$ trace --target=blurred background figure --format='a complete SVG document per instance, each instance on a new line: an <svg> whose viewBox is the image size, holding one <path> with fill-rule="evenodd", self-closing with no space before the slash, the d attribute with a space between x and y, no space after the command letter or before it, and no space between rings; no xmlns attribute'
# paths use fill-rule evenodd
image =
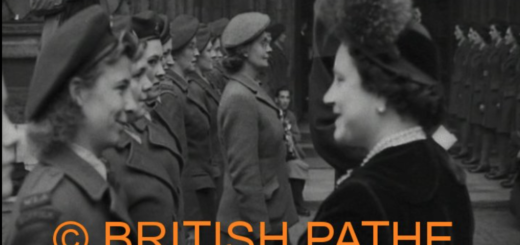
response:
<svg viewBox="0 0 520 245"><path fill-rule="evenodd" d="M289 109L292 98L292 92L286 87L281 87L276 93L275 101L281 109L280 116L284 126L285 134L285 139L287 147L287 156L286 158L289 176L289 182L291 186L294 201L298 215L308 217L311 213L305 206L303 194L306 181L309 177L309 165L304 160L306 156L303 150L299 144L301 141L301 134L295 114Z"/></svg>
<svg viewBox="0 0 520 245"><path fill-rule="evenodd" d="M289 60L285 50L286 40L287 39L286 32L286 26L280 23L276 23L271 25L266 31L271 34L272 41L271 44L272 50L271 55L269 59L269 68L268 68L264 84L262 85L273 99L277 97L276 93L279 89L283 87L287 87L290 83L289 78L290 80Z"/></svg>

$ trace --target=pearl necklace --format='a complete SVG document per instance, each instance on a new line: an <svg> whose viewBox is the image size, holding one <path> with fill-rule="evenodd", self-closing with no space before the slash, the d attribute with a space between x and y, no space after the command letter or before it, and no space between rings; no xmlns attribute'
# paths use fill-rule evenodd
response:
<svg viewBox="0 0 520 245"><path fill-rule="evenodd" d="M390 148L406 144L417 141L424 140L427 138L425 133L423 129L419 127L414 127L407 130L396 133L382 139L376 144L365 158L361 164L361 168L378 154L387 149ZM350 176L353 170L352 169L347 171L347 174L341 177L337 182L338 185L345 180Z"/></svg>

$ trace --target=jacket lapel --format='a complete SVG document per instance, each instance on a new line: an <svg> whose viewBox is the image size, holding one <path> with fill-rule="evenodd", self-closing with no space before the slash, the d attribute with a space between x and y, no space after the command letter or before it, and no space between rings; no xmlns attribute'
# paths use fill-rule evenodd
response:
<svg viewBox="0 0 520 245"><path fill-rule="evenodd" d="M188 84L186 80L175 72L170 69L169 68L166 72L167 77L171 79L174 85L178 86L184 93L187 93L188 91Z"/></svg>
<svg viewBox="0 0 520 245"><path fill-rule="evenodd" d="M269 107L276 111L277 115L279 115L280 111L278 107L267 93L261 88L259 84L254 81L250 78L242 75L234 75L230 77L230 78L242 84L253 92L258 100Z"/></svg>
<svg viewBox="0 0 520 245"><path fill-rule="evenodd" d="M154 176L158 178L162 181L166 183L171 190L174 191L174 188L169 177L162 167L157 163L155 163L148 161L142 157L146 152L137 152L140 150L134 145L138 143L134 141L131 146L130 155L126 161L127 166L135 170Z"/></svg>
<svg viewBox="0 0 520 245"><path fill-rule="evenodd" d="M220 96L217 92L205 78L201 77L198 73L195 73L191 74L191 76L194 82L196 82L199 86L203 88L209 96L209 97L213 99L216 104L218 105L220 100Z"/></svg>

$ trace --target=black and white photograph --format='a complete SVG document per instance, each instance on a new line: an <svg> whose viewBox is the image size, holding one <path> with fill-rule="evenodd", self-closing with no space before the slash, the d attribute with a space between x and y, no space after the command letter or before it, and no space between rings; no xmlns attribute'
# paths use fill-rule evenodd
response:
<svg viewBox="0 0 520 245"><path fill-rule="evenodd" d="M2 245L405 245L520 245L520 8L519 0L2 0Z"/></svg>

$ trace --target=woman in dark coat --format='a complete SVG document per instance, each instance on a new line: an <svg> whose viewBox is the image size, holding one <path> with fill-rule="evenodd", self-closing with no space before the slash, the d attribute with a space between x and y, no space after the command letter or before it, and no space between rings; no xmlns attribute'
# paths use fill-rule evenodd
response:
<svg viewBox="0 0 520 245"><path fill-rule="evenodd" d="M459 108L461 104L459 95L461 91L461 84L464 79L464 62L469 53L471 46L470 41L466 38L470 27L460 24L456 25L454 33L457 41L457 49L454 55L453 62L453 72L451 77L450 100L450 107L449 113L458 118Z"/></svg>
<svg viewBox="0 0 520 245"><path fill-rule="evenodd" d="M183 162L180 146L177 139L161 124L152 118L147 103L157 100L156 94L150 92L153 88L152 80L156 80L157 71L154 66L162 66L161 63L147 62L150 60L160 56L162 52L161 42L158 35L154 32L143 31L143 29L153 29L157 25L158 19L155 13L146 11L133 17L134 33L138 36L129 35L129 39L140 40L139 58L133 62L131 86L133 95L138 102L138 110L126 112L132 119L127 125L124 136L118 146L105 152L104 157L111 164L112 169L120 180L118 191L123 195L131 218L135 226L140 222L156 222L162 225L165 231L164 236L158 240L161 244L173 244L175 239L182 243L184 239L182 232L174 229L174 222L182 222L182 197L180 179ZM143 227L142 234L146 237L158 237L161 231L155 227ZM138 28L142 26L146 28Z"/></svg>
<svg viewBox="0 0 520 245"><path fill-rule="evenodd" d="M217 91L211 85L204 74L212 70L215 56L212 49L211 34L210 30L204 23L200 27L196 36L197 40L197 48L200 54L197 58L195 70L188 74L188 103L189 113L186 117L186 122L188 133L188 144L190 151L190 164L187 169L191 179L185 186L185 196L192 199L186 209L187 220L194 221L210 221L215 222L218 208L218 204L222 190L222 183L221 178L223 170L223 165L222 154L220 154L220 145L217 134L217 124L216 119L220 97ZM215 227L203 227L201 230L201 244L215 244Z"/></svg>
<svg viewBox="0 0 520 245"><path fill-rule="evenodd" d="M471 103L469 104L468 113L468 119L470 126L470 142L473 142L471 158L463 163L468 164L477 164L477 166L471 169L472 172L487 172L490 167L488 162L480 162L481 151L482 149L481 145L483 130L483 119L485 108L485 96L484 96L488 72L486 69L486 61L491 50L489 46L491 39L489 32L489 28L486 26L476 26L472 28L473 38L477 46L477 50L471 58L470 63L470 73L467 80L470 84L471 90L467 92L472 93Z"/></svg>
<svg viewBox="0 0 520 245"><path fill-rule="evenodd" d="M229 228L232 223L238 221L244 221L252 226L253 231L249 232L243 227L234 229L235 234L249 238L256 244L260 242L260 223L265 221L265 234L275 235L288 234L282 223L287 221L287 228L298 222L289 183L287 169L285 164L286 150L283 138L284 134L283 126L278 117L279 110L276 104L261 87L258 78L260 71L267 68L270 50L270 35L265 31L270 22L270 18L266 15L258 13L247 13L238 15L231 20L224 32L222 38L223 47L227 50L228 56L224 61L224 66L230 74L230 78L222 96L218 114L218 123L226 162L224 178L224 191L220 205L217 220L222 223L222 236L223 244L242 244L230 236Z"/></svg>
<svg viewBox="0 0 520 245"><path fill-rule="evenodd" d="M461 151L455 156L458 158L465 158L470 157L470 153L471 137L471 125L469 121L470 110L473 96L472 89L472 85L470 77L472 71L471 66L471 62L474 56L479 54L478 44L475 41L473 33L473 29L474 25L469 27L467 36L468 42L468 51L466 55L462 61L461 83L459 93L459 104L457 108L457 112L458 118L462 121L461 134Z"/></svg>
<svg viewBox="0 0 520 245"><path fill-rule="evenodd" d="M339 244L342 240L370 244L374 242L374 227L362 227L362 221L390 221L378 229L378 244L394 244L392 222L398 222L398 235L421 233L420 244L426 244L426 222L453 222L451 226L434 229L433 236L450 236L452 241L445 244L472 244L473 228L473 218L468 192L464 184L458 182L452 169L449 165L447 153L424 132L440 123L443 105L440 84L431 77L437 72L427 69L428 65L418 61L433 60L423 51L434 51L435 47L430 39L414 30L405 29L411 17L411 2L407 0L392 1L386 0L340 1L342 5L319 9L318 15L336 17L338 24L337 32L343 42L336 54L334 82L323 100L332 105L337 115L335 137L338 144L359 146L370 150L361 167L354 170L324 202L317 213L315 221L329 223L334 231L332 238L324 244ZM326 238L330 231L325 226L312 229L312 237ZM352 226L345 238L341 237L342 231L349 221ZM420 52L409 52L410 43L414 43ZM299 244L308 244L308 234L303 235ZM385 16L384 19L367 20L367 16ZM421 222L421 227L416 232L416 222ZM358 27L357 23L367 23Z"/></svg>
<svg viewBox="0 0 520 245"><path fill-rule="evenodd" d="M502 98L501 105L501 109L499 117L497 130L499 135L499 144L498 144L500 164L499 169L495 176L500 177L504 177L511 174L510 179L515 177L514 174L517 170L514 164L514 158L510 157L510 152L514 151L510 136L512 131L514 133L515 109L515 96L517 96L519 92L517 89L518 79L520 72L518 65L520 58L520 49L519 45L520 35L520 28L516 25L511 25L511 27L507 30L506 41L510 46L509 54L502 66L502 71L504 80L501 92Z"/></svg>
<svg viewBox="0 0 520 245"><path fill-rule="evenodd" d="M13 226L8 244L53 244L53 235L57 227L65 222L78 222L89 232L90 244L105 244L106 233L105 224L110 221L127 223L133 232L128 239L135 242L136 234L125 205L116 193L117 183L111 176L109 165L101 159L103 151L116 146L123 135L124 126L127 122L126 110L136 110L136 103L130 91L131 67L134 48L116 38L110 29L109 18L101 7L93 6L80 12L62 25L43 48L36 64L34 78L30 86L26 112L27 119L30 123L28 129L30 139L39 153L39 165L27 176L19 193L14 212L16 220ZM85 243L86 238L77 226L69 225L73 232L77 232L77 236L65 236L63 240L68 244ZM122 230L111 234L118 235L125 234ZM127 244L121 241L113 244Z"/></svg>
<svg viewBox="0 0 520 245"><path fill-rule="evenodd" d="M499 115L499 110L501 99L500 89L503 81L502 77L501 66L508 54L510 47L505 43L503 39L506 33L507 28L507 24L497 20L490 21L490 33L492 41L486 60L485 68L486 76L484 87L484 112L482 126L483 135L482 136L481 146L480 165L490 165L490 155L491 149L497 137L496 131ZM493 165L492 170L485 176L490 179L501 178L500 175L493 177L497 168Z"/></svg>

